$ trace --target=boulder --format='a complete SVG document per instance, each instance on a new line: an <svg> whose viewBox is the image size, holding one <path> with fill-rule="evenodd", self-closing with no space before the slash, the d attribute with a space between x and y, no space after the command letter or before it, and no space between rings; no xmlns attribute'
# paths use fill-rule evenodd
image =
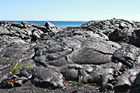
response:
<svg viewBox="0 0 140 93"><path fill-rule="evenodd" d="M51 32L56 32L61 29L57 27L53 24L49 22L47 22L45 23L46 31Z"/></svg>
<svg viewBox="0 0 140 93"><path fill-rule="evenodd" d="M49 67L47 68L37 68L33 69L33 73L32 71L33 75L33 77L32 82L36 85L42 87L50 87L54 88L59 87L63 87L64 86L63 81L63 75L59 73L61 72L57 71L57 69Z"/></svg>
<svg viewBox="0 0 140 93"><path fill-rule="evenodd" d="M22 22L20 23L24 25L24 27L34 27L40 30L45 31L46 27L42 25L31 23L26 22Z"/></svg>
<svg viewBox="0 0 140 93"><path fill-rule="evenodd" d="M33 31L33 36L38 39L42 37L39 37L44 33L40 30L37 30L37 29Z"/></svg>
<svg viewBox="0 0 140 93"><path fill-rule="evenodd" d="M116 51L113 56L115 60L116 59L120 62L121 62L131 68L134 64L134 62L137 62L137 58L139 55L139 48L136 47L132 45L126 44L122 44L121 48Z"/></svg>

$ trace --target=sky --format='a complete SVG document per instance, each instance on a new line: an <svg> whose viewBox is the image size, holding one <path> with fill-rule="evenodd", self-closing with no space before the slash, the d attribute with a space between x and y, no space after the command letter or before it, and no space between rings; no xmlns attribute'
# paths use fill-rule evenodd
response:
<svg viewBox="0 0 140 93"><path fill-rule="evenodd" d="M116 18L120 18L130 20L140 20L140 0L0 0L0 20L19 20L34 21L32 20L39 21L81 21L98 20L102 20Z"/></svg>

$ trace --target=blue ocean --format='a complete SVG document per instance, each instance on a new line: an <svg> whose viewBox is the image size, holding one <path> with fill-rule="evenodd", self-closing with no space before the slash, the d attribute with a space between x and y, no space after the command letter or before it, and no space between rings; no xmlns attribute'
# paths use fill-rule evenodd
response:
<svg viewBox="0 0 140 93"><path fill-rule="evenodd" d="M74 27L81 26L81 25L86 23L88 21L48 21L48 22L52 23L53 24L58 27L64 27L62 28L70 27ZM24 21L26 22L38 24L42 25L46 25L45 24L47 21L28 21ZM21 23L23 21L11 21L9 22L14 22Z"/></svg>

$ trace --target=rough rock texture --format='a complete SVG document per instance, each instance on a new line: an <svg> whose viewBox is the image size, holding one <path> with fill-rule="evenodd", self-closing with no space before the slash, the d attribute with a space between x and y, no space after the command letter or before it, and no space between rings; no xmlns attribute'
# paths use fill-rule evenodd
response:
<svg viewBox="0 0 140 93"><path fill-rule="evenodd" d="M117 42L123 42L132 44L136 46L140 47L139 42L139 28L140 30L139 22L131 21L120 19L115 19L115 18L110 20L94 21L90 21L87 23L82 25L81 28L89 30L94 32L95 33L99 33L101 32L105 34L109 37L109 40Z"/></svg>
<svg viewBox="0 0 140 93"><path fill-rule="evenodd" d="M0 89L1 93L10 93L12 92L17 93L21 93L25 92L30 93L65 93L63 92L72 93L89 93L110 92L108 93L117 92L127 92L138 93L139 89L140 81L139 83L140 75L140 50L139 39L140 35L139 32L140 26L140 22L129 21L120 19L110 19L112 20L95 21L91 21L78 27L59 28L52 24L48 22L43 26L43 25L34 24L25 22L20 23L10 22L0 22ZM6 81L10 78L9 71L10 73L11 69L13 59L21 65L26 64L33 64L32 66L24 67L17 69L13 77L14 82L10 83ZM80 75L82 78L82 84L78 87L78 78Z"/></svg>
<svg viewBox="0 0 140 93"><path fill-rule="evenodd" d="M51 32L57 32L61 29L58 27L57 27L53 24L49 22L47 22L45 23L46 31Z"/></svg>

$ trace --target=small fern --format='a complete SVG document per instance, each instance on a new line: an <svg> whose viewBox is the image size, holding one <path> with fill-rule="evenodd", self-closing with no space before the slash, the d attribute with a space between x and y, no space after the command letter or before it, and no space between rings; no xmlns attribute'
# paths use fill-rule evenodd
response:
<svg viewBox="0 0 140 93"><path fill-rule="evenodd" d="M11 83L12 82L13 82L12 76L13 76L15 71L17 71L15 70L21 67L30 66L33 64L26 64L18 66L18 63L20 62L16 62L16 64L14 60L13 59L12 70L10 73L10 80L6 80Z"/></svg>
<svg viewBox="0 0 140 93"><path fill-rule="evenodd" d="M81 84L82 80L82 76L79 75L78 82L78 88Z"/></svg>

